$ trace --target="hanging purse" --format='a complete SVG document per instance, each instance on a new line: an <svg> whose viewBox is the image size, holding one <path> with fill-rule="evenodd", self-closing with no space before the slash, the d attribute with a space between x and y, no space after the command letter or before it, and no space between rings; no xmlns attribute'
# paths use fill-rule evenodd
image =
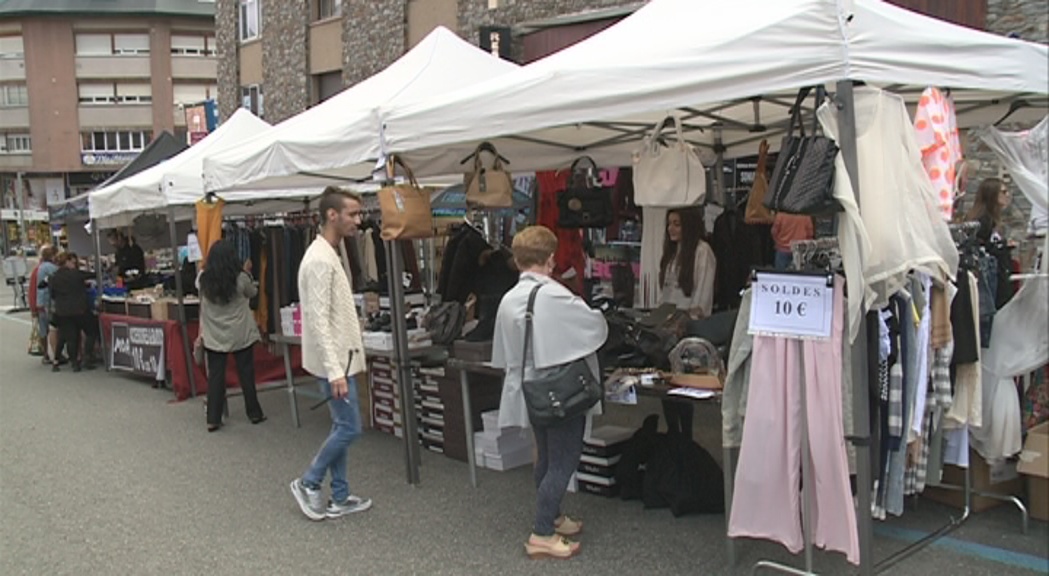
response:
<svg viewBox="0 0 1049 576"><path fill-rule="evenodd" d="M551 426L584 414L603 397L603 390L600 382L596 379L584 358L543 371L545 376L529 380L525 378L525 364L528 357L532 335L535 301L542 284L538 283L530 292L525 318L526 322L521 371L522 388L530 420L533 426Z"/></svg>
<svg viewBox="0 0 1049 576"><path fill-rule="evenodd" d="M482 142L473 153L474 163L473 171L466 174L464 178L467 206L471 208L508 208L513 206L513 183L510 173L505 170L502 157L498 153L494 146L487 142ZM484 167L481 157L481 152L489 152L495 157L491 168Z"/></svg>
<svg viewBox="0 0 1049 576"><path fill-rule="evenodd" d="M677 207L703 203L705 199L707 182L705 169L698 154L684 138L680 120L677 116L669 116L662 121L643 139L641 148L633 153L634 203L640 207ZM676 140L663 144L662 129L670 119L674 124Z"/></svg>
<svg viewBox="0 0 1049 576"><path fill-rule="evenodd" d="M378 195L382 220L382 239L388 240L429 238L433 235L432 215L429 192L419 186L410 168L397 155L391 155L387 160L386 170L388 181L394 181L395 165L400 165L404 170L408 178L408 182L388 185L379 190Z"/></svg>
<svg viewBox="0 0 1049 576"><path fill-rule="evenodd" d="M592 158L584 156L574 161L569 170L568 185L564 191L557 195L558 209L558 228L605 228L613 223L613 205L611 189L595 185L598 169ZM580 169L580 165L585 160L591 166L584 170Z"/></svg>
<svg viewBox="0 0 1049 576"><path fill-rule="evenodd" d="M783 141L769 185L765 205L769 210L794 214L821 215L841 211L841 206L833 196L834 192L835 160L839 149L833 139L815 134L818 121L814 121L813 134L807 137L801 117L802 104L812 88L804 88L799 91L792 113L789 132ZM795 127L799 127L800 137L794 134Z"/></svg>
<svg viewBox="0 0 1049 576"><path fill-rule="evenodd" d="M754 181L750 190L744 216L745 224L770 224L774 223L774 217L764 204L768 188L767 169L767 157L769 146L767 140L762 140L759 146L759 152Z"/></svg>

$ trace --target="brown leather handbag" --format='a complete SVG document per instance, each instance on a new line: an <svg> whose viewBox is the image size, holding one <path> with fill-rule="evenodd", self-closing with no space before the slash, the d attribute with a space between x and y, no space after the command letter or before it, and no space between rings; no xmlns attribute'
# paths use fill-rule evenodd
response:
<svg viewBox="0 0 1049 576"><path fill-rule="evenodd" d="M510 173L505 170L503 159L492 144L484 142L475 149L473 156L474 163L473 171L465 174L464 179L467 205L472 208L508 208L513 206L513 183ZM481 157L482 152L489 152L495 157L491 167L485 167Z"/></svg>
<svg viewBox="0 0 1049 576"><path fill-rule="evenodd" d="M408 182L385 186L378 193L382 222L382 230L381 235L384 240L415 239L432 237L433 233L432 215L429 191L419 186L410 168L397 155L391 155L387 161L386 170L389 181L394 181L395 165L400 165L408 178Z"/></svg>
<svg viewBox="0 0 1049 576"><path fill-rule="evenodd" d="M768 189L767 170L767 158L769 147L767 140L762 140L759 146L759 153L754 181L750 191L746 207L744 219L746 224L773 224L774 216L768 208L764 205L766 193Z"/></svg>

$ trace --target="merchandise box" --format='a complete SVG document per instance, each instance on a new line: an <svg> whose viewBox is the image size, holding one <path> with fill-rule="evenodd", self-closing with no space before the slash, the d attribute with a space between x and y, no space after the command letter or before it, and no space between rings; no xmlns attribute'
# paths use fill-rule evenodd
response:
<svg viewBox="0 0 1049 576"><path fill-rule="evenodd" d="M489 452L485 452L485 457L486 467L493 470L501 471L505 471L531 464L533 463L532 452L532 447L529 445L514 451L498 454L494 454Z"/></svg>
<svg viewBox="0 0 1049 576"><path fill-rule="evenodd" d="M607 458L603 458L584 454L581 457L578 471L583 473L590 474L607 478L614 478L617 465L622 455L618 455Z"/></svg>
<svg viewBox="0 0 1049 576"><path fill-rule="evenodd" d="M1015 462L1003 461L991 466L975 450L971 449L969 459L972 490L981 492L1006 496L1020 496L1023 492L1023 480L1017 472L1017 468ZM964 509L964 493L960 490L946 489L928 485L922 495L926 498L958 509ZM994 498L984 497L972 494L971 509L974 513L982 512L1003 505L1006 501ZM964 486L964 469L951 465L944 465L942 483L957 486Z"/></svg>
<svg viewBox="0 0 1049 576"><path fill-rule="evenodd" d="M501 433L495 433L486 431L476 432L474 435L474 445L479 448L490 454L497 454L516 451L526 448L531 449L533 444L530 434L523 432L519 429L510 429ZM509 430L517 430L517 432L509 432Z"/></svg>
<svg viewBox="0 0 1049 576"><path fill-rule="evenodd" d="M1020 455L1020 461L1017 466L1017 471L1025 478L1028 498L1027 503L1028 511L1031 517L1044 521L1049 521L1049 422L1045 422L1030 429L1022 451Z"/></svg>
<svg viewBox="0 0 1049 576"><path fill-rule="evenodd" d="M601 458L609 458L620 455L626 443L635 433L634 429L620 426L606 425L592 429L584 439L583 455Z"/></svg>
<svg viewBox="0 0 1049 576"><path fill-rule="evenodd" d="M500 429L498 425L499 410L493 410L485 412L481 414L483 425L483 430L486 432L498 433Z"/></svg>
<svg viewBox="0 0 1049 576"><path fill-rule="evenodd" d="M453 356L461 360L479 362L490 362L492 357L492 341L478 342L470 342L463 340L457 340L453 342Z"/></svg>
<svg viewBox="0 0 1049 576"><path fill-rule="evenodd" d="M578 473L575 475L579 492L584 493L588 493L608 497L614 497L618 495L619 489L614 478L609 478L583 473Z"/></svg>

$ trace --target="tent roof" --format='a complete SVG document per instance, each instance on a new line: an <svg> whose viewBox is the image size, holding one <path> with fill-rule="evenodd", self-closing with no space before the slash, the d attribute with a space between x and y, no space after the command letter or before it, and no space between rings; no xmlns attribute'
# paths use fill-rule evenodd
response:
<svg viewBox="0 0 1049 576"><path fill-rule="evenodd" d="M826 85L849 79L892 88L914 102L925 86L952 87L962 126L992 123L1002 112L987 106L993 101L1005 109L1012 98L1033 93L1042 101L1049 90L1049 53L1046 46L964 28L875 0L653 0L626 19L575 45L504 76L428 100L394 105L384 110L386 149L404 154L418 176L456 171L458 162L477 142L490 139L511 162L513 171L564 167L584 153L605 165L629 165L640 136L671 112L684 116L688 140L713 150L719 133L729 156L753 153L762 137L776 145L787 124L796 90L803 86Z"/></svg>
<svg viewBox="0 0 1049 576"><path fill-rule="evenodd" d="M179 206L190 206L204 196L201 174L201 163L205 154L238 145L242 141L266 130L270 126L246 110L240 108L233 116L201 141L176 156L123 180L101 187L90 193L89 200L91 218L106 227L129 224L134 217L143 213L160 210L170 205Z"/></svg>
<svg viewBox="0 0 1049 576"><path fill-rule="evenodd" d="M205 161L205 186L208 191L318 187L337 182L369 177L373 169L374 159L380 156L380 106L423 99L504 74L518 68L515 64L497 58L466 42L445 28L438 27L412 49L382 71L308 110L277 125L258 137L224 153L210 155Z"/></svg>

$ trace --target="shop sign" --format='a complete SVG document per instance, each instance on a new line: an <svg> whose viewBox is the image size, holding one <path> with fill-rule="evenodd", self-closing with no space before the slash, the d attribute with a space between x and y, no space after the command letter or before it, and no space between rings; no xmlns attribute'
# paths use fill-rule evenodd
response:
<svg viewBox="0 0 1049 576"><path fill-rule="evenodd" d="M9 209L0 210L0 219L5 220L17 221L21 220L23 215L26 221L38 221L45 222L49 221L49 216L48 212L39 210L24 210L21 215L19 210Z"/></svg>
<svg viewBox="0 0 1049 576"><path fill-rule="evenodd" d="M124 371L154 378L158 381L164 381L166 366L164 358L164 345L165 335L163 327L159 325L130 325L126 323L114 322L111 327L111 369Z"/></svg>
<svg viewBox="0 0 1049 576"><path fill-rule="evenodd" d="M511 28L507 27L480 26L479 31L479 44L480 48L504 60L512 60L512 37Z"/></svg>
<svg viewBox="0 0 1049 576"><path fill-rule="evenodd" d="M826 339L830 337L833 312L833 281L825 274L814 275L790 273L757 272L752 285L752 303L748 333L772 335L791 338Z"/></svg>
<svg viewBox="0 0 1049 576"><path fill-rule="evenodd" d="M117 165L129 163L137 157L138 152L93 152L82 154L82 163L87 166L108 165Z"/></svg>

